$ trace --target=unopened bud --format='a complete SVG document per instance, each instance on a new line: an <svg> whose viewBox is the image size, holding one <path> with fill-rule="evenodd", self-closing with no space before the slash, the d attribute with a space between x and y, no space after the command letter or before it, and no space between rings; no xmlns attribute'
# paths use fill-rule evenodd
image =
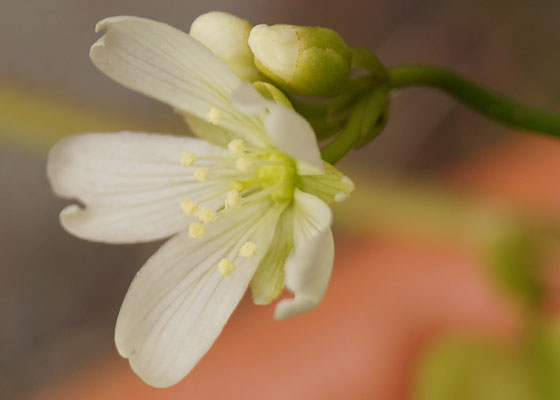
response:
<svg viewBox="0 0 560 400"><path fill-rule="evenodd" d="M316 27L304 27L288 25L257 25L251 31L249 37L249 45L254 55L254 62L259 71L265 75L281 88L289 92L309 96L334 96L341 92L348 79L350 71L351 52L338 33L326 28Z"/></svg>
<svg viewBox="0 0 560 400"><path fill-rule="evenodd" d="M256 68L253 61L253 55L248 45L248 41L249 33L252 27L249 22L227 13L214 11L200 16L192 23L189 34L208 48L233 70L233 71L241 80L252 82L256 80L262 80L263 77Z"/></svg>

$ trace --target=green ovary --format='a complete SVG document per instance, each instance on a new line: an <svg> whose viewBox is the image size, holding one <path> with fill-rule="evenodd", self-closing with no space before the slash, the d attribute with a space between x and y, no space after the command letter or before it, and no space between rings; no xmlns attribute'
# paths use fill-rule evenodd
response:
<svg viewBox="0 0 560 400"><path fill-rule="evenodd" d="M289 157L281 153L276 152L263 155L259 161L269 162L275 165L264 165L257 168L257 177L263 190L275 187L269 194L270 198L276 202L280 203L292 201L295 187L296 169L295 162Z"/></svg>

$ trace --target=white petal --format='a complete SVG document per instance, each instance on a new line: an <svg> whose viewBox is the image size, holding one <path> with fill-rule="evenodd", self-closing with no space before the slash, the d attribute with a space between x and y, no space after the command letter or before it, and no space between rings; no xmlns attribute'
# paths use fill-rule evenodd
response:
<svg viewBox="0 0 560 400"><path fill-rule="evenodd" d="M231 98L234 106L244 113L257 115L264 119L267 133L275 146L298 161L298 175L312 175L325 173L315 133L309 123L292 109L265 99L249 84L245 83L236 90Z"/></svg>
<svg viewBox="0 0 560 400"><path fill-rule="evenodd" d="M188 126L192 134L203 139L204 140L222 147L227 147L227 144L239 136L217 125L214 125L207 121L188 114L184 114L184 119Z"/></svg>
<svg viewBox="0 0 560 400"><path fill-rule="evenodd" d="M260 114L264 115L270 105L273 105L274 103L266 99L258 93L256 89L250 83L243 83L233 94L231 100L234 107L247 114Z"/></svg>
<svg viewBox="0 0 560 400"><path fill-rule="evenodd" d="M265 125L268 135L276 145L280 149L298 161L298 175L307 175L322 174L324 169L316 137L312 128L306 120L294 111L284 106L277 104L272 104L269 109L269 113L265 121Z"/></svg>
<svg viewBox="0 0 560 400"><path fill-rule="evenodd" d="M193 167L187 168L180 164L181 155L186 151L193 152L199 155L224 155L225 150L195 138L128 132L114 133L93 133L73 136L62 140L50 150L48 161L47 173L54 192L63 197L76 199L85 204L86 209L73 204L61 212L61 224L72 234L90 240L117 243L126 243L154 240L170 236L187 226L191 218L184 215L180 207L180 202L187 198L197 201L227 191L227 187L210 183L203 184L192 179Z"/></svg>
<svg viewBox="0 0 560 400"><path fill-rule="evenodd" d="M90 56L94 64L104 73L124 86L169 104L176 109L207 120L210 112L214 114L214 121L219 114L219 125L234 132L241 138L249 143L260 145L267 141L262 128L262 123L259 119L241 114L231 106L230 97L241 81L222 61L207 48L187 34L168 25L142 18L124 16L108 18L100 21L95 31L106 30L105 34L91 47Z"/></svg>
<svg viewBox="0 0 560 400"><path fill-rule="evenodd" d="M334 260L334 244L330 226L332 218L332 214L328 205L318 198L302 191L296 190L294 208L294 249L292 254L286 262L285 271L285 284L294 294L294 298L280 301L275 310L275 319L285 319L314 308L319 304L327 288L329 282Z"/></svg>
<svg viewBox="0 0 560 400"><path fill-rule="evenodd" d="M165 387L175 384L187 374L211 346L244 293L253 274L270 243L279 214L278 210L270 207L268 202L241 211L229 218L223 218L210 225L207 235L200 239L189 239L184 232L167 242L141 269L130 286L118 317L115 335L116 344L120 354L128 359L133 369L148 384L158 387ZM259 254L249 259L234 258L246 240L252 240L259 248ZM222 276L217 267L221 258L229 258L237 267L229 277Z"/></svg>

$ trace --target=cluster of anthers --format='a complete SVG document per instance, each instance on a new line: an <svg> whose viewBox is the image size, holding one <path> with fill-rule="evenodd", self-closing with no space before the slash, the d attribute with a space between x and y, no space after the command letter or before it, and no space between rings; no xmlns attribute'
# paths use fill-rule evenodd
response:
<svg viewBox="0 0 560 400"><path fill-rule="evenodd" d="M228 143L229 155L224 156L200 157L194 153L185 151L182 155L180 162L184 167L194 167L193 174L194 180L206 184L215 184L228 188L221 204L215 210L201 203L216 199L211 197L198 203L191 199L185 199L181 201L180 206L185 215L197 217L198 221L190 223L188 230L189 236L194 239L203 237L206 233L209 225L222 216L268 198L277 203L287 205L292 201L295 183L296 169L294 161L289 157L279 152L275 151L248 148L241 139L234 139ZM246 241L238 250L238 256L246 259L255 256L259 249L253 241ZM222 275L229 276L236 267L232 261L226 258L222 258L217 267Z"/></svg>

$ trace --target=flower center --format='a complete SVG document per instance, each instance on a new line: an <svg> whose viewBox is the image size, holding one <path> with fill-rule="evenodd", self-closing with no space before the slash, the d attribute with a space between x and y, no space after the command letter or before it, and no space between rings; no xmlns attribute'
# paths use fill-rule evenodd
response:
<svg viewBox="0 0 560 400"><path fill-rule="evenodd" d="M277 165L263 165L257 169L257 179L262 180L261 185L262 189L274 188L269 193L269 197L276 202L291 202L293 197L296 173L296 166L294 161L289 157L281 153L275 152L263 156L263 159L272 163L277 163Z"/></svg>
<svg viewBox="0 0 560 400"><path fill-rule="evenodd" d="M190 223L188 231L190 237L194 239L203 237L212 223L222 216L232 212L236 209L253 206L258 202L267 201L279 204L281 208L288 205L293 199L296 181L296 165L293 159L281 152L258 149L248 149L243 141L239 139L234 139L228 145L229 155L221 156L201 156L185 151L179 161L183 166L191 169L192 178L213 190L200 190L204 194L213 193L206 197L182 200L179 205L186 215L196 217L198 221ZM254 242L248 240L238 251L236 258L250 258L258 254L258 248ZM223 259L217 267L224 277L230 275L235 270L235 264L227 259Z"/></svg>

